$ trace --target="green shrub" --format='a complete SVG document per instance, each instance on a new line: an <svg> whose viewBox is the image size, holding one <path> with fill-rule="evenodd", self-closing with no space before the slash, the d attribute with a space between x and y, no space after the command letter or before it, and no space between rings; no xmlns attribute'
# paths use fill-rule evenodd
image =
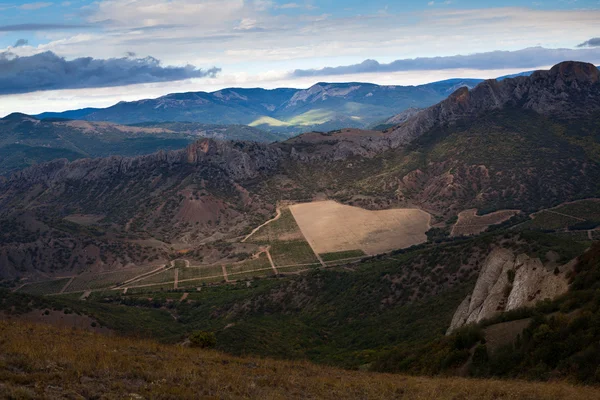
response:
<svg viewBox="0 0 600 400"><path fill-rule="evenodd" d="M194 331L189 337L191 347L206 348L212 348L216 346L216 338L213 332L199 331Z"/></svg>

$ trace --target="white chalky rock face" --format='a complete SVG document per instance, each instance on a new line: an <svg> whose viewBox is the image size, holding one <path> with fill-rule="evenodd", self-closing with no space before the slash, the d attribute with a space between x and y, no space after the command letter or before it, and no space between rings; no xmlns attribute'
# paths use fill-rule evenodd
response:
<svg viewBox="0 0 600 400"><path fill-rule="evenodd" d="M530 307L545 299L552 299L568 291L568 281L565 274L574 267L575 260L557 269L545 267L538 258L532 258L523 253L517 256L509 249L496 248L489 254L482 268L473 292L460 304L455 313L447 333L451 333L460 327L494 317L500 313L524 307ZM514 276L513 282L510 281L510 275Z"/></svg>

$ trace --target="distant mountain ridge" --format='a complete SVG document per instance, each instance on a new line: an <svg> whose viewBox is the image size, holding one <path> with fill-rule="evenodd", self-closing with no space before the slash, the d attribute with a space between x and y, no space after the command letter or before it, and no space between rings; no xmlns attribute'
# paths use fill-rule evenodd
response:
<svg viewBox="0 0 600 400"><path fill-rule="evenodd" d="M174 123L142 124L134 126L128 126L105 122L74 120L57 117L47 118L43 120L22 113L14 113L0 119L0 176L35 164L61 158L71 160L93 157L105 157L113 155L132 156L147 154L162 150L171 150L183 148L200 138L212 138L226 140L244 140L268 143L285 139L285 136L242 125L215 125L196 123Z"/></svg>
<svg viewBox="0 0 600 400"><path fill-rule="evenodd" d="M367 83L318 83L307 89L252 89L232 88L211 92L194 92L169 94L155 99L147 99L130 102L120 102L110 107L99 109L91 108L61 112L49 112L36 115L37 118L66 118L131 124L151 122L199 122L209 124L244 124L271 131L285 132L291 135L311 130L327 131L346 127L365 128L411 107L424 108L439 102L460 87L473 87L482 81L478 79L450 79L418 86L383 86Z"/></svg>

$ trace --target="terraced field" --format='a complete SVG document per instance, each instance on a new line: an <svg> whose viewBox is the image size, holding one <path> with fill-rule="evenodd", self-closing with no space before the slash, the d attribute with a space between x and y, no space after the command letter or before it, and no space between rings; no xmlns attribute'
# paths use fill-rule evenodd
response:
<svg viewBox="0 0 600 400"><path fill-rule="evenodd" d="M127 289L127 294L145 293L158 292L164 291L171 290L173 289L173 285L172 283L170 284L158 284L150 286L136 287L132 287Z"/></svg>
<svg viewBox="0 0 600 400"><path fill-rule="evenodd" d="M452 229L451 236L463 236L479 234L485 231L489 226L501 223L509 219L520 212L517 210L500 210L486 215L478 216L476 209L471 209L469 210L465 210L458 214L458 219Z"/></svg>
<svg viewBox="0 0 600 400"><path fill-rule="evenodd" d="M275 274L268 259L267 255L263 251L258 258L234 264L226 265L226 269L229 280L237 280L259 276L257 277L271 276Z"/></svg>
<svg viewBox="0 0 600 400"><path fill-rule="evenodd" d="M289 207L282 207L280 210L280 217L263 226L256 232L248 238L248 241L259 244L268 245L273 262L279 272L294 272L321 265L319 260L306 240L297 223Z"/></svg>
<svg viewBox="0 0 600 400"><path fill-rule="evenodd" d="M181 282L189 279L194 279L211 280L210 278L218 277L221 281L223 278L222 268L220 265L212 266L196 266L184 267L179 269L179 280L181 286Z"/></svg>
<svg viewBox="0 0 600 400"><path fill-rule="evenodd" d="M296 264L284 266L276 266L278 273L282 274L289 273L293 273L303 271L308 271L308 270L316 268L321 267L321 263L314 263L310 264Z"/></svg>
<svg viewBox="0 0 600 400"><path fill-rule="evenodd" d="M175 278L175 269L171 269L163 271L156 274L151 275L138 281L133 282L131 285L134 286L151 284L156 283L160 283L173 282Z"/></svg>
<svg viewBox="0 0 600 400"><path fill-rule="evenodd" d="M551 209L541 211L532 215L532 220L522 226L526 228L545 230L557 230L566 229L577 230L579 227L582 230L591 229L596 225L600 225L600 199L587 199L560 205Z"/></svg>
<svg viewBox="0 0 600 400"><path fill-rule="evenodd" d="M347 250L349 251L344 251L328 253L320 254L321 257L324 262L330 262L342 260L352 259L367 255L361 250Z"/></svg>
<svg viewBox="0 0 600 400"><path fill-rule="evenodd" d="M319 262L313 251L309 245L305 240L292 240L288 241L275 241L271 242L270 252L276 267L293 265L298 264L310 264Z"/></svg>
<svg viewBox="0 0 600 400"><path fill-rule="evenodd" d="M178 289L185 288L195 288L200 287L206 284L210 284L221 283L226 282L222 274L219 276L206 277L201 279L196 279L185 281L178 281Z"/></svg>
<svg viewBox="0 0 600 400"><path fill-rule="evenodd" d="M21 292L38 295L43 295L54 294L59 293L70 280L72 278L62 278L48 281L31 283L24 286L18 290Z"/></svg>
<svg viewBox="0 0 600 400"><path fill-rule="evenodd" d="M76 292L94 289L106 288L123 283L131 279L149 272L157 268L157 266L147 266L143 267L129 268L113 272L101 273L85 273L76 277L66 290L68 292Z"/></svg>
<svg viewBox="0 0 600 400"><path fill-rule="evenodd" d="M281 214L279 218L262 227L256 232L248 238L248 242L263 244L267 244L276 241L304 240L304 237L294 218L289 208L285 207L280 210Z"/></svg>

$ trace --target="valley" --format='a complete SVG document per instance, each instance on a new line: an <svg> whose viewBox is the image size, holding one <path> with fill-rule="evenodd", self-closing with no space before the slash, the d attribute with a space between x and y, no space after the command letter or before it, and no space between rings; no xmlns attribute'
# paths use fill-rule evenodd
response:
<svg viewBox="0 0 600 400"><path fill-rule="evenodd" d="M472 89L459 88L438 104L388 120L392 125L376 130L347 127L326 132L312 131L274 143L201 138L181 149L140 155L44 161L0 178L0 313L10 321L35 319L50 324L88 324L112 335L149 339L153 346L189 345L196 336L206 338L216 350L234 356L300 360L346 369L385 373L575 382L592 386L598 384L598 268L600 213L600 161L596 149L600 96L600 71L593 65L565 61L549 70L509 79L484 81ZM239 92L220 93L244 102ZM205 95L190 94L177 100L201 99ZM61 313L82 318L57 318ZM171 129L145 126L138 129Z"/></svg>

